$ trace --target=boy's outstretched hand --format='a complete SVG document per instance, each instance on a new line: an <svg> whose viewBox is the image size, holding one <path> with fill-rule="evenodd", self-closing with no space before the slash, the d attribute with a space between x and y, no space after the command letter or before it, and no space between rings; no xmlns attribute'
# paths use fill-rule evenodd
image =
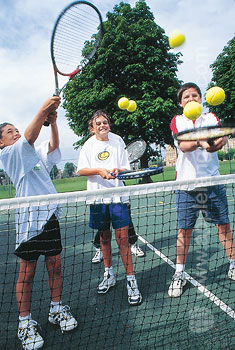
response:
<svg viewBox="0 0 235 350"><path fill-rule="evenodd" d="M58 96L53 96L45 100L45 101L41 107L41 111L47 115L53 112L59 107L61 100L62 99Z"/></svg>

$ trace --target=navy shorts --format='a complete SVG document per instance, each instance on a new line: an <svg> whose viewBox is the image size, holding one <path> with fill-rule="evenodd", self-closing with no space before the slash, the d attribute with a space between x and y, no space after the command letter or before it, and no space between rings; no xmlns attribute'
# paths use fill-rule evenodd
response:
<svg viewBox="0 0 235 350"><path fill-rule="evenodd" d="M226 191L224 185L216 185L210 187L202 188L192 191L188 191L176 190L177 224L178 229L193 229L200 212L201 211L203 216L206 221L215 224L221 225L229 223L228 210L228 206L227 202Z"/></svg>
<svg viewBox="0 0 235 350"><path fill-rule="evenodd" d="M120 203L112 203L110 204L101 204L91 205L90 208L90 219L89 226L94 229L98 229L98 230L102 231L110 229L110 224L112 221L112 225L114 229L118 229L126 226L129 225L130 221L129 211L127 205L128 204Z"/></svg>
<svg viewBox="0 0 235 350"><path fill-rule="evenodd" d="M50 256L54 256L60 254L62 250L61 238L60 229L59 223L54 213L45 225L42 233L26 242L21 243L19 247L15 250L15 255L27 261L37 261L40 255Z"/></svg>

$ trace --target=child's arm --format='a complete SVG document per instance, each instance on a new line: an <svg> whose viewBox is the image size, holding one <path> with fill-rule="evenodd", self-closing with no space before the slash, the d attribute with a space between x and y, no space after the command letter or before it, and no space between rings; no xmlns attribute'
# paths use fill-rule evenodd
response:
<svg viewBox="0 0 235 350"><path fill-rule="evenodd" d="M111 176L111 171L103 168L83 168L78 171L78 174L81 176L87 176L98 175L102 177L104 179L112 179L116 178L112 175Z"/></svg>
<svg viewBox="0 0 235 350"><path fill-rule="evenodd" d="M49 153L53 151L59 147L59 134L57 124L56 122L57 118L57 113L55 110L52 114L51 112L46 119L46 121L48 121L51 127L51 131L49 145Z"/></svg>
<svg viewBox="0 0 235 350"><path fill-rule="evenodd" d="M200 146L208 152L211 153L215 152L219 150L226 144L227 138L228 137L222 137L214 140L214 142L211 146L206 140L201 140L200 142ZM178 141L179 146L182 152L190 152L196 150L198 147L198 142L196 141Z"/></svg>
<svg viewBox="0 0 235 350"><path fill-rule="evenodd" d="M52 113L59 107L60 101L60 97L56 96L55 96L48 98L43 104L34 118L31 122L26 129L24 134L26 139L29 142L32 146L38 137L44 122L48 116L48 115Z"/></svg>

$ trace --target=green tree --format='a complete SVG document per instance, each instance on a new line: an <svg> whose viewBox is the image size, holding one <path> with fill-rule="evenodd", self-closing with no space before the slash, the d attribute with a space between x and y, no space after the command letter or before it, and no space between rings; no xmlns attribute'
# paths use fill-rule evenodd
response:
<svg viewBox="0 0 235 350"><path fill-rule="evenodd" d="M63 177L65 178L72 177L74 173L75 169L75 167L73 163L69 162L65 163L65 164L63 172Z"/></svg>
<svg viewBox="0 0 235 350"><path fill-rule="evenodd" d="M235 40L234 36L227 44L224 48L222 52L219 54L214 63L210 65L213 74L212 79L208 87L209 88L213 86L218 86L223 88L225 92L226 96L225 102L217 106L211 106L206 103L210 111L214 113L219 117L221 121L226 122L230 122L234 121L234 115L235 93Z"/></svg>
<svg viewBox="0 0 235 350"><path fill-rule="evenodd" d="M50 172L50 175L51 179L55 179L58 175L59 171L56 165L55 164Z"/></svg>
<svg viewBox="0 0 235 350"><path fill-rule="evenodd" d="M78 136L82 136L76 145L82 145L89 136L87 125L88 120L97 109L105 109L111 117L111 127L112 131L122 136L126 143L135 138L140 137L146 141L148 146L146 157L141 159L143 167L147 165L147 157L156 156L158 152L156 146L173 143L169 125L173 115L179 112L176 97L178 87L180 83L176 77L177 65L181 63L180 53L175 54L170 50L168 39L162 28L155 23L154 17L145 1L139 0L133 8L128 4L122 2L114 7L113 13L107 12L107 20L104 24L104 35L96 57L90 64L85 67L82 74L70 83L64 93L64 107L67 111L66 115L70 126ZM125 96L136 101L138 107L136 111L132 113L118 109L117 102L121 96Z"/></svg>

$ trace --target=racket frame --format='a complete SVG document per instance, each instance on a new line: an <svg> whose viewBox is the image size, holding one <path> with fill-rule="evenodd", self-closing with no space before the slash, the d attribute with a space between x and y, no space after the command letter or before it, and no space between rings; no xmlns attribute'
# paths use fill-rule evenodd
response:
<svg viewBox="0 0 235 350"><path fill-rule="evenodd" d="M120 180L135 179L158 174L163 173L164 170L163 167L151 167L149 168L143 168L145 169L134 171L136 170L132 170L121 172L119 172L116 176L116 178L120 179Z"/></svg>
<svg viewBox="0 0 235 350"><path fill-rule="evenodd" d="M51 54L51 58L53 66L55 82L55 91L54 95L59 96L61 92L74 77L81 72L85 65L87 65L90 60L92 59L96 52L99 46L103 36L103 22L102 17L99 11L96 6L89 2L84 0L79 0L81 1L75 1L71 3L63 9L57 18L52 31L50 49ZM59 70L56 64L56 60L54 54L54 40L58 24L63 16L69 9L75 5L79 5L77 4L83 4L87 5L91 7L96 11L98 16L100 20L100 26L99 37L95 44L95 45L89 56L87 57L88 61L87 62L83 67L79 68L78 67L73 71L70 73L64 73ZM59 89L58 74L69 77L69 80L60 88Z"/></svg>
<svg viewBox="0 0 235 350"><path fill-rule="evenodd" d="M174 138L179 141L190 141L211 140L218 138L235 134L235 126L230 124L225 124L223 125L217 125L194 128L182 131L174 135ZM219 134L214 133L214 135L212 131L216 129L224 129L224 132L219 133ZM207 130L211 130L212 132L207 134L207 136L204 135ZM199 136L201 132L202 136Z"/></svg>
<svg viewBox="0 0 235 350"><path fill-rule="evenodd" d="M147 144L144 140L140 138L141 139L136 139L132 141L126 146L126 151L127 149L128 156L130 163L131 164L135 162L141 158L145 152L147 145ZM141 142L142 146L143 144L142 152L139 152L138 156L135 157L131 160L129 156L130 152L128 149L136 143L138 142Z"/></svg>

